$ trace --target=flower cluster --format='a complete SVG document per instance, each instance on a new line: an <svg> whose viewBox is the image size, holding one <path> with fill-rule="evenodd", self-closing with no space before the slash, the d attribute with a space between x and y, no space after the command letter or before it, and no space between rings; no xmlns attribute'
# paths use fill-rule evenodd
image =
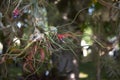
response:
<svg viewBox="0 0 120 80"><path fill-rule="evenodd" d="M19 9L15 9L13 12L13 17L15 18L19 17L20 13L20 10Z"/></svg>

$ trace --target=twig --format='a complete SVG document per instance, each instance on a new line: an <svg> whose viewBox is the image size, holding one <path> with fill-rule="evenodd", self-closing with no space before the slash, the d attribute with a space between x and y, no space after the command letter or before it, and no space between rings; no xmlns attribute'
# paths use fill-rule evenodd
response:
<svg viewBox="0 0 120 80"><path fill-rule="evenodd" d="M17 9L21 3L22 1L23 0L19 0L18 4L17 5L13 11Z"/></svg>
<svg viewBox="0 0 120 80"><path fill-rule="evenodd" d="M98 4L99 3L102 5L107 7L108 8L115 8L119 10L120 10L120 8L113 5L103 0L98 0Z"/></svg>
<svg viewBox="0 0 120 80"><path fill-rule="evenodd" d="M9 9L10 4L10 0L9 1L9 3L6 11L5 13L6 15Z"/></svg>

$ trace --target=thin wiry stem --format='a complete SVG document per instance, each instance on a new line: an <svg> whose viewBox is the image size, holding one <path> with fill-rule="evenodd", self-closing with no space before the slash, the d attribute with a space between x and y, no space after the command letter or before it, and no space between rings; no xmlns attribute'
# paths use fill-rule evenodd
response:
<svg viewBox="0 0 120 80"><path fill-rule="evenodd" d="M84 8L78 11L75 16L73 20L69 23L62 25L58 27L56 28L58 28L66 26L73 24L82 11L83 11L89 8L90 7L85 7L87 8Z"/></svg>

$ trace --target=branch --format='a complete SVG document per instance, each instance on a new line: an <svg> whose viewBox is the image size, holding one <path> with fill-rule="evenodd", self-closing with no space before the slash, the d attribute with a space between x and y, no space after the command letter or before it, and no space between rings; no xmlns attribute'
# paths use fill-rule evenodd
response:
<svg viewBox="0 0 120 80"><path fill-rule="evenodd" d="M115 6L114 5L103 0L98 0L98 4L99 3L104 6L108 8L115 8L120 10L120 8Z"/></svg>

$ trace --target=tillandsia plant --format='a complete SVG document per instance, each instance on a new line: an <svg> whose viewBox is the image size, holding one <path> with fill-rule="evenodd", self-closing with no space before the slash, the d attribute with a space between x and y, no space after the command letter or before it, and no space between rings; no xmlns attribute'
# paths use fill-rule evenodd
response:
<svg viewBox="0 0 120 80"><path fill-rule="evenodd" d="M6 9L8 10L5 14L2 12L4 15L8 16L9 17L5 17L5 19L9 19L9 21L6 28L6 26L1 26L4 27L3 34L5 37L4 43L3 46L3 52L0 56L0 63L1 65L9 63L14 63L14 62L20 65L22 65L24 72L29 73L35 74L45 70L50 70L48 69L52 68L51 57L52 53L57 50L62 49L72 49L68 44L72 43L74 45L73 40L77 40L75 34L66 32L66 33L59 34L57 28L52 26L50 26L48 25L47 16L47 12L44 3L44 1L40 0L28 0L30 1L18 0L20 1L14 0L16 1L10 2L8 0L9 6L13 5L15 6L9 7ZM6 15L8 14L11 13L11 16ZM6 70L6 72L6 77L8 74ZM23 4L25 3L30 3L28 4ZM10 30L9 31L9 32L6 31ZM10 11L11 10L13 11ZM11 61L13 62L10 62Z"/></svg>

